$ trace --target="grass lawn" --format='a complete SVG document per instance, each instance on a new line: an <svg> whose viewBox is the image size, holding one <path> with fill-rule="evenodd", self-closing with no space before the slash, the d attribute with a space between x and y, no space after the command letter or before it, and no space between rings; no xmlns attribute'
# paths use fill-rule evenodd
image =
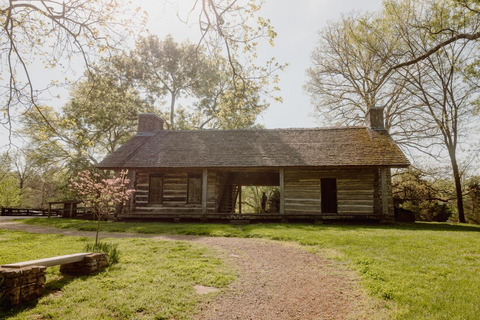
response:
<svg viewBox="0 0 480 320"><path fill-rule="evenodd" d="M35 303L28 304L9 310L0 310L0 319L169 319L174 318L179 319L192 318L195 304L205 297L195 294L193 286L196 284L208 286L225 287L234 279L234 272L223 264L217 257L217 252L199 245L185 242L163 241L148 239L129 238L131 239L108 239L109 242L119 244L120 262L109 267L105 271L92 276L77 277L63 276L59 273L59 267L47 268L46 294ZM85 244L93 240L83 237L71 237L56 235L46 235L0 230L0 264L10 263L84 251Z"/></svg>
<svg viewBox="0 0 480 320"><path fill-rule="evenodd" d="M212 236L265 238L299 243L330 258L342 261L360 274L363 286L370 295L384 301L389 308L387 317L394 319L478 319L480 312L480 226L431 223L399 224L390 226L279 224L254 224L241 227L221 224L185 224L104 222L101 227L102 231L147 233L148 234L178 234ZM82 230L95 230L95 223L90 221L59 219L32 219L23 221L24 223ZM126 247L124 257L129 259L130 251ZM139 255L151 255L148 250L143 250Z"/></svg>

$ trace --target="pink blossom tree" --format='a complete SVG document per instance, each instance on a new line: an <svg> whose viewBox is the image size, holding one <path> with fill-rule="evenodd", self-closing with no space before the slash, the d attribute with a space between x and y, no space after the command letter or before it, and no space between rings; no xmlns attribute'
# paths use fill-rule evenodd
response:
<svg viewBox="0 0 480 320"><path fill-rule="evenodd" d="M126 188L130 181L126 176L126 171L121 171L118 177L114 176L108 179L102 179L98 173L93 173L89 170L85 170L78 173L77 179L71 178L69 186L71 190L79 196L86 207L90 207L96 217L98 222L95 242L95 246L97 245L100 225L100 222L102 215L107 214L114 209L116 205L128 200L134 190Z"/></svg>

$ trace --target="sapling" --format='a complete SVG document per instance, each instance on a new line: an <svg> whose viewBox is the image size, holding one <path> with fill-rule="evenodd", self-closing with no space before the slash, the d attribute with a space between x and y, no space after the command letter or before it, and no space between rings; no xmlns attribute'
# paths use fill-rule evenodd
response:
<svg viewBox="0 0 480 320"><path fill-rule="evenodd" d="M83 171L78 173L77 179L71 178L69 186L71 190L79 196L86 207L90 207L97 219L97 228L95 242L95 246L97 246L100 226L100 222L102 215L107 214L114 207L118 204L128 200L130 196L134 191L133 189L128 189L127 186L130 181L126 176L128 174L124 171L121 171L119 175L107 179L101 178L100 174L92 172L88 170Z"/></svg>

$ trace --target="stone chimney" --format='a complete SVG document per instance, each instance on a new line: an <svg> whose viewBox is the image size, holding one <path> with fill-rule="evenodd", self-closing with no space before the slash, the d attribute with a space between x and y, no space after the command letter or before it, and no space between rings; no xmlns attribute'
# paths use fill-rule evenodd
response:
<svg viewBox="0 0 480 320"><path fill-rule="evenodd" d="M164 120L156 115L157 114L149 113L140 113L139 116L138 126L138 130L137 134L146 135L152 135L156 133L157 132L164 130Z"/></svg>
<svg viewBox="0 0 480 320"><path fill-rule="evenodd" d="M380 131L385 131L384 118L384 108L383 106L381 107L372 107L367 111L365 122L366 122L366 126L373 130Z"/></svg>

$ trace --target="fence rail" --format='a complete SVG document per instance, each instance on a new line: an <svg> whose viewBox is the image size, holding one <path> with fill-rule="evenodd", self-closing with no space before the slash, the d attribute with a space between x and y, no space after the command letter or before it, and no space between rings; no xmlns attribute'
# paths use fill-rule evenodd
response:
<svg viewBox="0 0 480 320"><path fill-rule="evenodd" d="M73 218L77 217L86 218L93 218L94 214L91 208L83 206L83 204L81 201L60 201L58 202L49 202L48 204L49 208L45 209L19 208L10 208L2 207L1 210L0 216L60 216L66 218ZM115 207L111 206L108 211L113 213L115 211ZM82 206L79 206L80 203Z"/></svg>
<svg viewBox="0 0 480 320"><path fill-rule="evenodd" d="M44 215L48 215L48 209L35 209L15 208L1 208L1 216L33 216ZM51 214L55 215L59 215L59 210L52 210Z"/></svg>
<svg viewBox="0 0 480 320"><path fill-rule="evenodd" d="M92 212L90 208L80 207L72 207L67 206L60 208L53 208L51 207L46 209L16 208L6 208L2 207L0 216L59 216L64 217L87 216L92 215Z"/></svg>

